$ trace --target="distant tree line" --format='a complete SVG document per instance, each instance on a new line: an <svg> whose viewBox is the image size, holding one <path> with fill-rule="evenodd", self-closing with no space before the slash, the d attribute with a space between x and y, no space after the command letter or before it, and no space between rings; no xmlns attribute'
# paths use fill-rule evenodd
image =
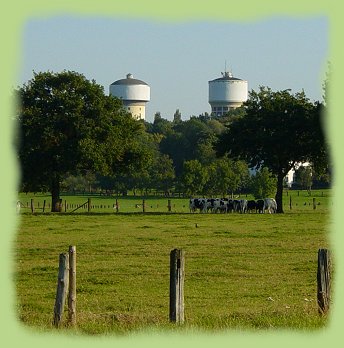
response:
<svg viewBox="0 0 344 348"><path fill-rule="evenodd" d="M157 112L152 123L134 120L123 108L120 99L105 95L102 87L77 72L64 71L60 73L34 73L33 79L15 91L19 101L16 119L18 126L18 138L16 143L21 170L21 191L51 191L53 211L58 211L61 190L73 193L96 191L125 195L131 192L135 194L146 195L158 192L167 196L178 194L186 196L228 196L251 191L258 198L279 194L285 184L284 179L287 172L299 162L310 162L308 178L301 166L296 177L302 187L309 189L315 182L323 187L331 183L331 173L327 146L322 125L324 104L310 102L303 93L291 94L290 90L274 92L263 86L258 92L251 91L249 99L242 107L231 111L224 117L214 117L206 113L183 121L180 110L176 110L172 122L164 118ZM256 170L253 175L249 168Z"/></svg>

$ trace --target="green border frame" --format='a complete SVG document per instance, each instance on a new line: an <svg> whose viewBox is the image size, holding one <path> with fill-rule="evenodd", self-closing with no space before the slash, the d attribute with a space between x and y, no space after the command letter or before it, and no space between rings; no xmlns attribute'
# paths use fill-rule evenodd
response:
<svg viewBox="0 0 344 348"><path fill-rule="evenodd" d="M341 200L343 189L343 161L340 156L343 145L342 127L343 123L340 110L342 92L340 84L343 73L344 52L341 35L344 29L341 1L335 0L320 1L298 0L279 1L273 0L248 0L244 1L222 0L203 1L199 0L176 0L167 2L151 0L97 0L62 0L49 2L41 0L19 1L14 0L2 6L0 26L1 45L0 116L1 178L0 182L5 204L1 205L0 213L1 229L1 279L0 303L1 313L0 318L1 338L4 343L12 347L19 346L51 347L58 345L72 344L76 347L87 347L96 343L98 347L106 347L120 344L122 348L137 344L141 347L168 347L177 344L181 347L193 345L203 347L223 345L256 346L272 347L285 345L289 347L335 345L343 335L343 298L338 297L343 291L343 253L340 247L343 243ZM13 145L14 128L10 116L13 112L14 106L11 99L11 94L15 84L21 57L22 34L26 20L37 18L42 18L61 14L83 16L99 16L132 19L143 19L174 22L199 20L216 21L235 21L248 22L278 16L306 18L317 16L326 16L329 20L329 58L332 68L327 129L332 148L332 158L335 164L334 201L333 224L331 234L335 256L336 272L334 287L334 304L330 322L327 328L315 332L305 333L278 330L269 332L252 333L231 331L225 334L214 335L199 333L184 335L164 334L134 335L122 338L111 336L92 337L57 334L35 333L17 323L15 308L15 297L12 278L12 243L18 223L13 203L16 199L16 185L19 178Z"/></svg>

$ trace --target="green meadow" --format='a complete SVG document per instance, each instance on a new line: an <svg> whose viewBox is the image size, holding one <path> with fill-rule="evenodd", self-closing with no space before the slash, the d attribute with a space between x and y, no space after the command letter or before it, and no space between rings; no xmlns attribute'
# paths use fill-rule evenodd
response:
<svg viewBox="0 0 344 348"><path fill-rule="evenodd" d="M265 330L288 329L307 331L322 329L329 319L318 315L316 292L317 254L319 248L330 248L331 212L332 201L330 191L313 192L311 197L305 192L292 192L284 196L285 214L210 214L188 213L188 199L171 198L172 212L167 212L167 198L147 197L146 202L146 213L142 213L142 199L136 197L118 198L121 210L117 213L113 210L114 197L92 196L94 207L88 214L87 209L79 209L71 214L72 207L61 213L50 213L41 209L44 200L48 201L50 197L42 194L24 194L19 197L24 206L33 198L36 205L41 204L32 215L30 208L22 208L19 217L18 230L13 242L13 255L14 263L13 276L17 301L16 308L18 321L37 331L57 330L52 326L57 280L59 253L68 252L69 245L75 245L77 250L77 325L74 329L67 326L67 309L61 331L76 334L126 335L130 333L145 331L178 331L185 332L197 330L216 332L233 329L246 330ZM175 248L185 249L185 322L182 326L169 323L169 253ZM68 204L80 205L87 201L87 196L66 196L62 199ZM292 198L292 209L290 209L290 194ZM317 202L314 210L313 197Z"/></svg>

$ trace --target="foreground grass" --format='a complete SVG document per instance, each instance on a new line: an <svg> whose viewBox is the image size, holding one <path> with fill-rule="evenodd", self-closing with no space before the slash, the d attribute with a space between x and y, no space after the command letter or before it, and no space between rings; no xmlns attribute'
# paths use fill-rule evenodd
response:
<svg viewBox="0 0 344 348"><path fill-rule="evenodd" d="M283 215L237 214L37 214L22 214L20 226L13 247L15 263L14 277L18 301L18 319L26 325L43 330L50 330L55 299L59 253L68 251L68 245L77 245L77 332L91 334L122 334L149 329L168 330L191 330L196 329L215 331L230 329L254 330L258 329L289 328L304 330L320 328L326 324L326 318L318 317L316 299L316 273L318 248L330 248L328 241L329 218L327 209L308 210L298 212L294 210ZM186 251L185 280L185 326L176 327L168 322L169 290L169 252L176 247Z"/></svg>

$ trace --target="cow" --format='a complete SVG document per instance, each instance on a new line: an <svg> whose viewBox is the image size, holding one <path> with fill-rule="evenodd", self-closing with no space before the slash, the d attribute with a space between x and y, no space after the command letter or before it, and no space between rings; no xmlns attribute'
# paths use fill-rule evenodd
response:
<svg viewBox="0 0 344 348"><path fill-rule="evenodd" d="M206 204L204 210L206 212L211 211L214 213L218 212L218 211L222 212L226 212L227 210L227 199L212 198L206 200Z"/></svg>
<svg viewBox="0 0 344 348"><path fill-rule="evenodd" d="M256 208L257 204L255 200L248 200L247 203L247 212L257 211L256 210Z"/></svg>
<svg viewBox="0 0 344 348"><path fill-rule="evenodd" d="M262 199L258 199L256 202L256 212L260 213L264 213L264 200Z"/></svg>
<svg viewBox="0 0 344 348"><path fill-rule="evenodd" d="M240 200L233 200L233 211L236 212L240 212Z"/></svg>
<svg viewBox="0 0 344 348"><path fill-rule="evenodd" d="M264 207L263 211L264 213L266 209L269 213L269 214L276 213L277 209L277 204L274 198L265 198L264 201Z"/></svg>
<svg viewBox="0 0 344 348"><path fill-rule="evenodd" d="M191 212L195 213L198 208L201 211L199 212L204 212L205 206L206 206L206 202L207 200L203 198L192 198L194 199L190 199L189 204L190 213Z"/></svg>
<svg viewBox="0 0 344 348"><path fill-rule="evenodd" d="M227 213L228 209L228 204L229 200L227 199L222 199L220 200L220 204L219 211L222 212Z"/></svg>
<svg viewBox="0 0 344 348"><path fill-rule="evenodd" d="M226 211L228 212L232 212L230 213L234 212L235 208L234 210L234 201L232 200L228 200L227 204L227 208Z"/></svg>
<svg viewBox="0 0 344 348"><path fill-rule="evenodd" d="M243 199L239 200L234 200L233 203L234 207L234 211L241 213L245 213L247 210L247 201L246 199Z"/></svg>
<svg viewBox="0 0 344 348"><path fill-rule="evenodd" d="M211 198L210 199L206 199L205 207L204 208L204 212L210 212L208 211L216 212L219 205L219 199Z"/></svg>

